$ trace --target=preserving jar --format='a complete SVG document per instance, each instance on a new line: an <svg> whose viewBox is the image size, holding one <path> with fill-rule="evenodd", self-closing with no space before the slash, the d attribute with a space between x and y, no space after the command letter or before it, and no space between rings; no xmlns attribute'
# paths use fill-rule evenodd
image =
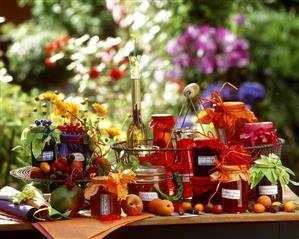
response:
<svg viewBox="0 0 299 239"><path fill-rule="evenodd" d="M282 201L282 188L280 182L273 184L265 177L263 177L263 178L256 187L256 200L259 196L264 195L266 195L270 197L272 201L272 202L277 201Z"/></svg>
<svg viewBox="0 0 299 239"><path fill-rule="evenodd" d="M142 199L145 211L148 211L148 203L154 199L157 199L159 196L155 188L159 189L163 192L167 194L168 194L169 190L168 191L167 181L168 177L166 175L166 170L164 166L158 166L144 167L144 166L134 170L134 171L136 175L136 183L132 184L129 184L128 187L129 193L136 194Z"/></svg>
<svg viewBox="0 0 299 239"><path fill-rule="evenodd" d="M237 180L239 181L235 181L226 183L221 183L221 204L223 205L223 209L225 213L240 213L247 212L248 210L249 189L248 182L241 180Z"/></svg>
<svg viewBox="0 0 299 239"><path fill-rule="evenodd" d="M192 198L192 185L190 181L190 179L193 175L193 162L192 149L194 141L194 135L191 129L187 128L183 128L181 129L177 129L174 131L176 142L176 148L177 148L176 152L179 162L181 162L181 169L179 172L182 177L183 185L183 194L182 199L185 200L191 200Z"/></svg>
<svg viewBox="0 0 299 239"><path fill-rule="evenodd" d="M99 186L98 191L94 195L90 197L90 202L91 216L95 217L104 216L121 215L121 202L122 201L118 200L117 195L113 193L107 192L103 186ZM102 177L96 177L96 179L92 179L90 180L94 183L106 183L107 179L108 178L104 176Z"/></svg>
<svg viewBox="0 0 299 239"><path fill-rule="evenodd" d="M217 155L217 145L219 141L217 138L196 138L198 139L194 139L194 146L192 150L193 158L193 172L194 176L201 177L206 177L210 175L211 174L211 170L215 167L215 158Z"/></svg>

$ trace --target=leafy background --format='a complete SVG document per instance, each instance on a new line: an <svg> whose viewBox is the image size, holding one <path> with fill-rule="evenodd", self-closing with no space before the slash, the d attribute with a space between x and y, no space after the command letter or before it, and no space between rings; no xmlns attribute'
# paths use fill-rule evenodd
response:
<svg viewBox="0 0 299 239"><path fill-rule="evenodd" d="M298 139L299 114L298 95L299 85L298 62L299 54L297 50L299 31L298 0L266 0L260 1L238 0L227 1L207 0L174 1L166 0L144 1L133 1L125 0L115 1L89 0L65 1L50 0L46 1L22 0L18 2L20 6L31 6L32 17L23 23L16 26L10 23L0 24L0 38L1 44L4 54L1 60L5 63L0 65L1 99L0 138L0 186L15 183L8 174L9 170L30 162L21 152L10 151L13 147L19 144L21 131L35 120L32 114L34 96L49 89L58 89L70 96L79 96L99 99L109 107L112 117L112 125L121 126L130 111L130 90L129 78L126 76L115 82L106 77L85 81L84 91L78 80L78 74L67 69L72 59L67 58L50 67L44 63L47 56L45 49L48 43L66 34L77 39L86 34L97 36L103 41L108 37L121 37L120 49L130 41L132 33L140 35L141 40L138 47L147 58L142 71L142 112L145 122L149 121L152 113L170 113L177 115L182 102L180 89L189 82L197 82L204 88L221 79L234 82L238 87L244 81L249 80L261 83L266 88L266 99L256 104L253 108L260 120L273 121L280 136L287 140L283 148L282 162L296 173L299 169L297 159L299 155ZM251 59L249 65L237 71L217 76L203 75L189 78L168 80L161 74L171 66L171 58L166 50L166 43L182 34L189 24L203 25L208 24L213 27L225 27L249 42ZM246 20L244 25L237 28L233 21L235 15L243 15ZM3 76L11 75L13 80L7 83ZM90 68L95 59L89 57Z"/></svg>

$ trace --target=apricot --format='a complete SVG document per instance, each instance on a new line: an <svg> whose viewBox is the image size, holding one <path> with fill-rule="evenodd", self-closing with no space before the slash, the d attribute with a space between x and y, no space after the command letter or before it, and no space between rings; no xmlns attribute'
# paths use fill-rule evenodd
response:
<svg viewBox="0 0 299 239"><path fill-rule="evenodd" d="M256 213L261 213L265 212L266 209L264 205L260 203L255 203L253 206L253 211Z"/></svg>
<svg viewBox="0 0 299 239"><path fill-rule="evenodd" d="M203 212L204 212L204 205L200 203L199 203L194 206L194 210L196 213Z"/></svg>
<svg viewBox="0 0 299 239"><path fill-rule="evenodd" d="M174 207L172 202L168 200L162 200L162 203L158 205L157 209L158 215L163 216L171 216L174 211Z"/></svg>
<svg viewBox="0 0 299 239"><path fill-rule="evenodd" d="M181 205L182 208L187 211L192 211L193 210L193 206L191 202L190 202L184 201L186 202L182 202Z"/></svg>
<svg viewBox="0 0 299 239"><path fill-rule="evenodd" d="M265 206L266 207L268 207L272 205L272 202L270 197L266 195L261 195L261 197L260 195L256 201L256 203L259 203Z"/></svg>
<svg viewBox="0 0 299 239"><path fill-rule="evenodd" d="M296 204L292 201L289 201L285 203L284 206L284 210L287 212L294 212L296 208Z"/></svg>
<svg viewBox="0 0 299 239"><path fill-rule="evenodd" d="M42 172L45 173L49 173L51 169L51 165L50 167L49 163L45 162L42 162L39 167Z"/></svg>
<svg viewBox="0 0 299 239"><path fill-rule="evenodd" d="M158 210L157 212L158 207L161 207L163 204L162 199L158 198L157 199L153 199L153 200L149 202L148 207L149 212L153 213L154 214L158 214Z"/></svg>

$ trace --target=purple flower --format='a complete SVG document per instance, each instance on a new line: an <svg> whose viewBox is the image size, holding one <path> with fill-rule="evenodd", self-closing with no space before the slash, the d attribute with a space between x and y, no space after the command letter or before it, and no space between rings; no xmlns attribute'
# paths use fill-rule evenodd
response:
<svg viewBox="0 0 299 239"><path fill-rule="evenodd" d="M238 26L239 24L239 26L244 24L246 20L244 16L240 15L236 15L235 17L234 15L234 21Z"/></svg>
<svg viewBox="0 0 299 239"><path fill-rule="evenodd" d="M248 81L241 84L238 93L238 98L239 100L244 102L247 104L252 104L258 101L263 101L261 100L265 99L266 95L265 89L263 85L259 83L255 82L250 82Z"/></svg>
<svg viewBox="0 0 299 239"><path fill-rule="evenodd" d="M183 70L179 67L177 65L174 69L166 71L165 73L165 77L170 80L178 79L182 79L182 78L184 74Z"/></svg>
<svg viewBox="0 0 299 239"><path fill-rule="evenodd" d="M188 114L188 116L187 114L184 122L184 117L186 116L180 116L177 121L177 128L185 128L192 127L194 124L192 120L192 115Z"/></svg>

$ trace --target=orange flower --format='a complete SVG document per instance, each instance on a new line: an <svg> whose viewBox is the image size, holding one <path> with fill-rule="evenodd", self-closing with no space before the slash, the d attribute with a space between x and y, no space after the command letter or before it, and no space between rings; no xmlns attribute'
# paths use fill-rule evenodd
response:
<svg viewBox="0 0 299 239"><path fill-rule="evenodd" d="M92 104L93 109L101 116L105 116L108 112L108 111L102 104L98 103L93 103L95 104Z"/></svg>
<svg viewBox="0 0 299 239"><path fill-rule="evenodd" d="M43 98L48 101L50 101L54 103L58 98L58 97L55 93L51 92L46 92L43 94Z"/></svg>
<svg viewBox="0 0 299 239"><path fill-rule="evenodd" d="M65 116L67 112L67 107L65 102L59 99L56 99L56 101L52 103L55 105L54 112L56 116Z"/></svg>
<svg viewBox="0 0 299 239"><path fill-rule="evenodd" d="M113 128L104 128L104 130L109 137L113 137L118 136L122 133L121 132L119 129Z"/></svg>
<svg viewBox="0 0 299 239"><path fill-rule="evenodd" d="M72 102L65 102L66 106L66 110L67 112L66 117L72 121L72 122L76 120L78 118L79 114L79 104Z"/></svg>

